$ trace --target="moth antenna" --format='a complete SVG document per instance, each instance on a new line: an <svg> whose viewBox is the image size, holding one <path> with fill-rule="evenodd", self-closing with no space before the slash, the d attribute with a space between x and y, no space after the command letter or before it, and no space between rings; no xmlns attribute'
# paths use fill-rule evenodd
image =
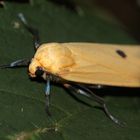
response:
<svg viewBox="0 0 140 140"><path fill-rule="evenodd" d="M20 13L19 12L18 17L25 27L31 34L33 37L34 42L33 40L34 44L35 51L40 45L40 40L39 31L35 28L34 28L28 24L28 23L24 15L22 14L24 13Z"/></svg>
<svg viewBox="0 0 140 140"><path fill-rule="evenodd" d="M19 19L24 23L22 24L28 25L27 21L23 14L24 13L19 13L18 15Z"/></svg>

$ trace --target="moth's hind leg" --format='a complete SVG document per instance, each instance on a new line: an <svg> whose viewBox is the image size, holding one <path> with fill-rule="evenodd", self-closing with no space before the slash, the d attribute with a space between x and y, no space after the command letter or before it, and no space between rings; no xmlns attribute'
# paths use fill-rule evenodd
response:
<svg viewBox="0 0 140 140"><path fill-rule="evenodd" d="M33 37L34 41L34 46L35 50L40 46L40 42L39 31L35 28L34 28L28 24L27 20L26 19L22 13L19 13L18 16L20 20L28 31L30 32Z"/></svg>
<svg viewBox="0 0 140 140"><path fill-rule="evenodd" d="M104 100L102 100L104 99L100 97L95 94L89 89L82 85L76 84L77 87L73 86L69 84L64 84L64 87L77 93L85 96L91 99L92 99L101 105L102 108L106 115L115 123L121 126L124 126L125 124L125 123L120 121L111 114L108 109Z"/></svg>
<svg viewBox="0 0 140 140"><path fill-rule="evenodd" d="M101 89L105 87L105 86L98 84L94 85L87 85L88 88L93 89Z"/></svg>
<svg viewBox="0 0 140 140"><path fill-rule="evenodd" d="M27 67L29 65L30 61L30 59L21 59L14 61L8 64L6 64L0 65L0 67L1 69L6 68L14 68L23 67Z"/></svg>

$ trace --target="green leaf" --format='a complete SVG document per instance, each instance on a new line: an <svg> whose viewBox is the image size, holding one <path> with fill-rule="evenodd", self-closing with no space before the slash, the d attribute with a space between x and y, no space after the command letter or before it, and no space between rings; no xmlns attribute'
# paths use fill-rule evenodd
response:
<svg viewBox="0 0 140 140"><path fill-rule="evenodd" d="M52 85L51 107L52 117L48 117L45 112L44 83L35 82L29 79L26 68L21 68L19 69L1 69L0 72L0 140L63 140L72 140L77 139L84 140L117 139L123 140L128 139L134 140L139 139L140 135L140 108L139 110L140 102L139 95L135 94L138 90L107 89L98 91L100 95L105 94L105 99L111 112L127 123L126 127L122 128L116 125L108 119L102 111L96 108L87 106L73 99L63 88L56 85ZM68 42L72 41L79 42L98 42L127 44L137 43L121 29L119 23L114 24L103 18L96 13L91 13L86 9L83 8L82 14L72 12L64 7L54 5L51 3L44 0L40 2L35 2L31 4L21 4L6 2L5 7L0 9L0 64L5 64L21 58L29 58L33 56L34 52L31 35L30 35L17 18L17 14L21 12L25 15L31 25L39 29L42 42ZM98 105L93 102L83 97L77 96L81 99L96 107Z"/></svg>

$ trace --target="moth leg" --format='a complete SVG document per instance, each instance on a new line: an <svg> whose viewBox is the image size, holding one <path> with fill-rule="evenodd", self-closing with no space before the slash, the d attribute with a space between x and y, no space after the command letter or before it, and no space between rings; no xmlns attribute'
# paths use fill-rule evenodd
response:
<svg viewBox="0 0 140 140"><path fill-rule="evenodd" d="M88 88L95 89L101 89L105 86L98 84L96 85L89 85Z"/></svg>
<svg viewBox="0 0 140 140"><path fill-rule="evenodd" d="M80 85L77 86L80 86L80 87L84 89L79 91L83 94L84 93L82 92L87 93L88 96L92 97L92 99L93 99L98 103L100 104L104 111L107 116L115 123L121 126L124 126L125 124L125 123L120 121L111 114L107 107L105 102L103 98L100 97L95 94L89 89L85 87L82 86L82 87Z"/></svg>
<svg viewBox="0 0 140 140"><path fill-rule="evenodd" d="M91 98L95 100L96 102L100 104L104 111L107 116L115 123L121 126L124 126L124 124L125 123L121 122L110 113L106 105L104 100L102 100L104 99L100 97L93 93L92 91L85 87L80 85L78 85L80 88L75 87L69 84L64 84L64 87L68 88L70 90L75 91L75 92L85 96L89 98Z"/></svg>
<svg viewBox="0 0 140 140"><path fill-rule="evenodd" d="M22 13L19 13L18 16L21 21L25 27L31 34L33 36L34 42L34 46L35 50L40 46L40 42L39 31L28 24L27 20L26 19Z"/></svg>
<svg viewBox="0 0 140 140"><path fill-rule="evenodd" d="M45 110L46 108L46 112L50 117L51 115L51 114L49 110L50 100L50 80L48 78L45 89L46 102L46 106Z"/></svg>
<svg viewBox="0 0 140 140"><path fill-rule="evenodd" d="M27 67L29 65L30 61L30 59L22 59L14 61L9 64L0 65L1 70L3 68L12 68L23 67Z"/></svg>

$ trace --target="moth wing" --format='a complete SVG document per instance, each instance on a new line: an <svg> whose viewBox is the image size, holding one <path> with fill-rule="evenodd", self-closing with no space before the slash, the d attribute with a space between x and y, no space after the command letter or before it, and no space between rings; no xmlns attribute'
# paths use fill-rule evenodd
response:
<svg viewBox="0 0 140 140"><path fill-rule="evenodd" d="M67 80L76 82L92 84L99 84L116 86L135 87L140 87L140 47L134 46L128 46L114 45L102 44L82 43L64 43L63 45L71 50L73 59L74 59L75 63L74 65L63 70L59 73L57 74L61 77ZM122 51L125 55L125 57L120 54L117 53L117 50Z"/></svg>

